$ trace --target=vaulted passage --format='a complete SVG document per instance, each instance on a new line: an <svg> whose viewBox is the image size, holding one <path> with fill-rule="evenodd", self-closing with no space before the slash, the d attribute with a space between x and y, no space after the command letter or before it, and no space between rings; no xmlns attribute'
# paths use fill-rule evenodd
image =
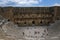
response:
<svg viewBox="0 0 60 40"><path fill-rule="evenodd" d="M26 22L23 23L26 24Z"/></svg>
<svg viewBox="0 0 60 40"><path fill-rule="evenodd" d="M35 21L32 21L32 24L35 24Z"/></svg>
<svg viewBox="0 0 60 40"><path fill-rule="evenodd" d="M42 23L42 22L43 21L39 22Z"/></svg>

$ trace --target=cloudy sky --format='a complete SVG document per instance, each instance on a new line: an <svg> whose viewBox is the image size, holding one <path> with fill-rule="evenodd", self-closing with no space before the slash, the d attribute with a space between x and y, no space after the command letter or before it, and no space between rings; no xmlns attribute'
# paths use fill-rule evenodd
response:
<svg viewBox="0 0 60 40"><path fill-rule="evenodd" d="M33 6L60 6L60 0L0 0L0 6L16 6L21 7L19 6L25 7L26 5L26 7L30 6L28 7Z"/></svg>

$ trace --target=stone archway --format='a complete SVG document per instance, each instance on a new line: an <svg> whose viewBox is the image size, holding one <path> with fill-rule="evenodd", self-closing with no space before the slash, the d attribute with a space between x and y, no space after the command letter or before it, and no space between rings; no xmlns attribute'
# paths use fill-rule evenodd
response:
<svg viewBox="0 0 60 40"><path fill-rule="evenodd" d="M42 24L42 21L40 21L40 24Z"/></svg>
<svg viewBox="0 0 60 40"><path fill-rule="evenodd" d="M10 21L10 19L7 20Z"/></svg>
<svg viewBox="0 0 60 40"><path fill-rule="evenodd" d="M36 24L35 23L34 19L32 22L32 25Z"/></svg>

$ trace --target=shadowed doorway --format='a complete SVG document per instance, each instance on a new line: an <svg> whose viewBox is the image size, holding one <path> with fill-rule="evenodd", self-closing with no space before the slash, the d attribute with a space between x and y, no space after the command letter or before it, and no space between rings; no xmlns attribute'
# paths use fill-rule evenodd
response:
<svg viewBox="0 0 60 40"><path fill-rule="evenodd" d="M32 21L32 25L35 25L35 21Z"/></svg>

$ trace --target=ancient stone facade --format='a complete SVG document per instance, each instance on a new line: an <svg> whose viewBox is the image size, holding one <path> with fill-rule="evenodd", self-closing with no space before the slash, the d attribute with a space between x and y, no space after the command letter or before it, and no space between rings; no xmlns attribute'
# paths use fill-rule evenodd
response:
<svg viewBox="0 0 60 40"><path fill-rule="evenodd" d="M60 18L60 7L59 6L56 6L52 7L0 7L0 15L1 15L7 19L9 19L8 22L9 20L14 22L14 23L19 25L20 26L26 26L30 25L28 26L37 25L47 25L51 23L55 22L55 20L59 20Z"/></svg>

